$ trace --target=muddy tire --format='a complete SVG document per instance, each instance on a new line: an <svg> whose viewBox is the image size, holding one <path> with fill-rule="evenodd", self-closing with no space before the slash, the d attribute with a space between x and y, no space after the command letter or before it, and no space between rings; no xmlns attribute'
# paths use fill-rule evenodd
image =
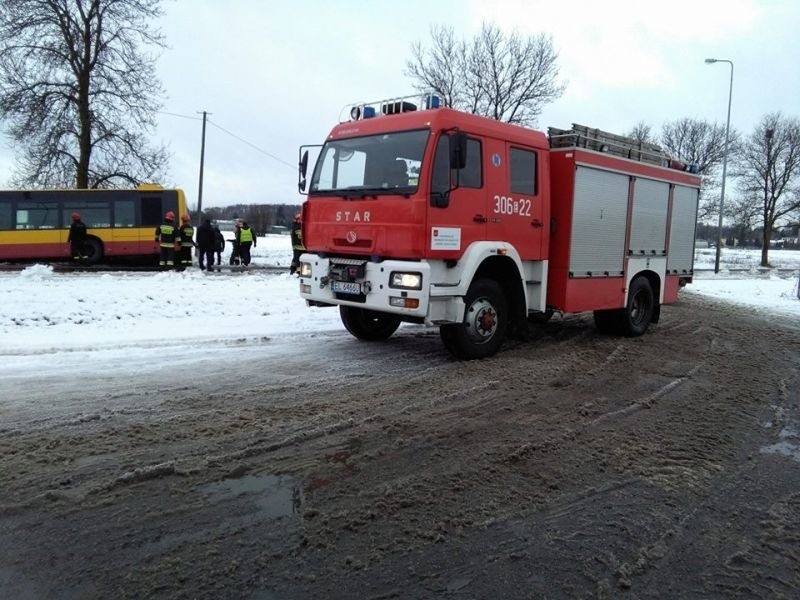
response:
<svg viewBox="0 0 800 600"><path fill-rule="evenodd" d="M649 281L644 277L636 277L631 283L629 290L626 308L621 312L619 322L619 332L623 335L630 337L637 337L643 335L647 330L653 318L655 310L655 304L654 295Z"/></svg>
<svg viewBox="0 0 800 600"><path fill-rule="evenodd" d="M349 306L340 306L340 317L347 331L356 338L366 341L379 341L387 339L393 335L400 325L400 318L392 315Z"/></svg>
<svg viewBox="0 0 800 600"><path fill-rule="evenodd" d="M496 353L505 339L508 326L507 302L499 283L489 279L481 279L472 283L465 297L465 313L463 322L444 325L440 327L440 336L447 350L457 358L467 360L487 357Z"/></svg>

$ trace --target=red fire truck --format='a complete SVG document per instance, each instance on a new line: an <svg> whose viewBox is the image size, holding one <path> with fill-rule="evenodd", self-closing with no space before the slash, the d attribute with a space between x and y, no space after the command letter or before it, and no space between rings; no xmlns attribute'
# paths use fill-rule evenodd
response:
<svg viewBox="0 0 800 600"><path fill-rule="evenodd" d="M406 97L352 106L347 119L334 127L321 149L309 183L306 179L309 146L300 147L300 191L309 194L302 211L303 235L307 251L300 259L300 293L310 306L338 306L343 325L360 340L387 340L403 321L438 326L445 347L459 359L483 358L494 354L508 336L522 336L529 322L546 319L555 311L566 313L593 311L596 327L605 332L638 337L659 320L660 306L676 302L679 288L692 280L695 231L700 180L695 168L673 161L657 147L575 124L570 130L549 129L548 134L439 106L438 97L428 94L419 99Z"/></svg>

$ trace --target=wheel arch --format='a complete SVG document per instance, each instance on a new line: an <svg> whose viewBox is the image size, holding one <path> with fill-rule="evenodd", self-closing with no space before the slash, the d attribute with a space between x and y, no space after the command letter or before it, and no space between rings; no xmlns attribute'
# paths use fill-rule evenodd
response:
<svg viewBox="0 0 800 600"><path fill-rule="evenodd" d="M500 286L505 297L509 316L512 323L520 319L525 319L527 315L527 309L524 288L522 284L522 275L516 262L510 256L490 256L483 261L473 275L472 280L486 278L495 280Z"/></svg>

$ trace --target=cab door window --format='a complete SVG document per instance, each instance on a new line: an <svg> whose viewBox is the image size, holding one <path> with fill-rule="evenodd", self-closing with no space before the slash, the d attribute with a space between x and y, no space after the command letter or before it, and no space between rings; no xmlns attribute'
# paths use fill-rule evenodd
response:
<svg viewBox="0 0 800 600"><path fill-rule="evenodd" d="M535 196L538 192L537 169L537 156L535 152L516 148L511 148L510 153L510 187L512 193L529 196Z"/></svg>
<svg viewBox="0 0 800 600"><path fill-rule="evenodd" d="M472 188L483 188L482 145L479 139L467 138L467 159L465 167L459 172L449 169L450 141L448 135L441 135L438 141L434 159L434 163L431 182L431 190L432 194L444 195L451 187L451 183L458 181L459 187Z"/></svg>

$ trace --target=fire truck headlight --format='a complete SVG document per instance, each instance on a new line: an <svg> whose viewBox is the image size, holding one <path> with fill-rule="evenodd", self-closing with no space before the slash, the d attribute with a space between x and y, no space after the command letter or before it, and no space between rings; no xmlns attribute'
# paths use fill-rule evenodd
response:
<svg viewBox="0 0 800 600"><path fill-rule="evenodd" d="M311 264L307 262L301 262L299 267L299 271L300 277L311 277Z"/></svg>
<svg viewBox="0 0 800 600"><path fill-rule="evenodd" d="M390 287L395 288L406 289L421 290L422 286L422 276L420 273L410 272L392 272L390 279Z"/></svg>

